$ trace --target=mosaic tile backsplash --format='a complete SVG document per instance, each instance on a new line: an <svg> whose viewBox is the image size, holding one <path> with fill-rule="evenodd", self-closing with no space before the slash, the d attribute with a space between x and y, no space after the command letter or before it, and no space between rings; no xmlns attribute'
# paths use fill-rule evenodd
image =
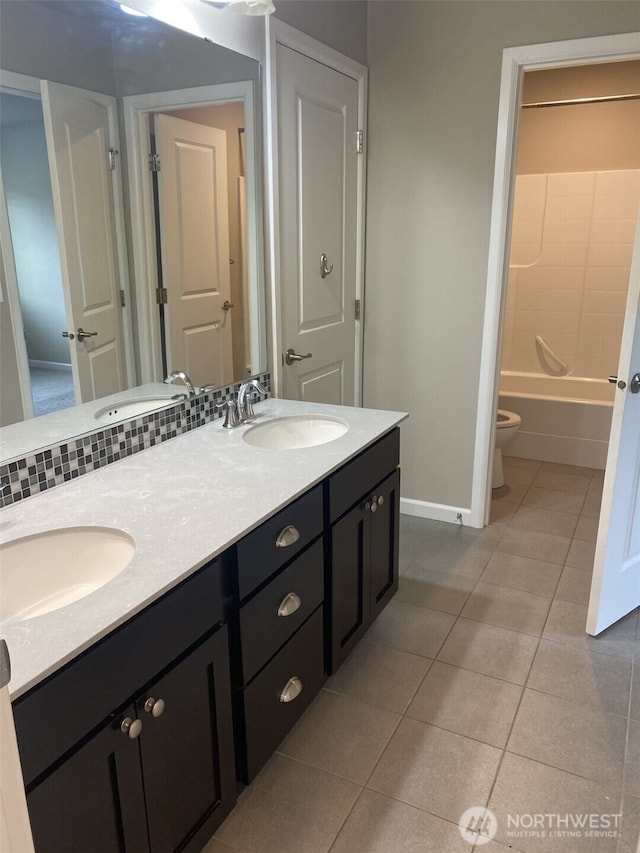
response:
<svg viewBox="0 0 640 853"><path fill-rule="evenodd" d="M0 507L8 506L105 466L204 425L223 416L224 412L216 408L216 404L237 397L240 383L182 401L174 405L55 445L40 449L36 452L0 465ZM270 390L270 373L256 377L266 389ZM254 392L254 401L267 398Z"/></svg>

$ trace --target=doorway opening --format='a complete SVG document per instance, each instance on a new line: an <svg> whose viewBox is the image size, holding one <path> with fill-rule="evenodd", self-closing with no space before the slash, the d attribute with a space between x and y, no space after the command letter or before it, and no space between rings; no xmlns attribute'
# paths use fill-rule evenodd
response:
<svg viewBox="0 0 640 853"><path fill-rule="evenodd" d="M258 372L263 364L264 337L261 332L264 313L260 266L261 245L257 145L256 101L251 80L124 97L124 104L128 154L134 179L130 185L132 220L132 254L136 280L145 284L137 290L137 302L141 381L158 382L172 370L185 370L194 384L223 386Z"/></svg>
<svg viewBox="0 0 640 853"><path fill-rule="evenodd" d="M235 377L251 376L250 334L248 324L249 285L247 263L247 230L246 163L244 102L240 100L149 113L150 146L155 166L152 172L156 243L157 285L162 298L158 299L159 328L163 374L167 375L171 370L184 369L197 385L230 385Z"/></svg>
<svg viewBox="0 0 640 853"><path fill-rule="evenodd" d="M638 60L637 35L632 33L596 38L504 49L503 60L488 270L488 283L482 358L471 523L481 527L488 519L491 491L489 467L492 458L499 385L499 357L509 255L508 245L518 120L524 72ZM622 377L616 392L604 482L602 506L596 541L593 575L586 625L587 632L596 635L639 605L637 580L640 569L639 518L632 508L638 505L640 482L628 472L639 470L640 460L637 442L640 407L631 381L632 365L640 355L640 336L636 321L640 292L640 229L635 228L634 247L618 369ZM563 360L545 350L550 365L559 373L568 368Z"/></svg>
<svg viewBox="0 0 640 853"><path fill-rule="evenodd" d="M637 212L640 204L640 96L636 82L640 77L640 60L529 71L524 72L516 153L505 304L503 313L498 408L519 414L523 422L506 452L511 456L605 470L615 389L607 378L617 372L628 291Z"/></svg>

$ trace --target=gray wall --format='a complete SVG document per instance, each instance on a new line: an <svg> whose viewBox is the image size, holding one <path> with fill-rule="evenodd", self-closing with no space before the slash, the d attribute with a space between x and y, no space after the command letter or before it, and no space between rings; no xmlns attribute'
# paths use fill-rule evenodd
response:
<svg viewBox="0 0 640 853"><path fill-rule="evenodd" d="M367 64L367 3L362 0L276 0L276 17L299 30L363 64Z"/></svg>
<svg viewBox="0 0 640 853"><path fill-rule="evenodd" d="M640 6L635 2L565 0L506 2L490 0L415 2L376 0L368 8L369 136L364 405L409 411L411 419L402 428L403 497L462 507L470 506L479 375L502 50L506 47L640 30Z"/></svg>

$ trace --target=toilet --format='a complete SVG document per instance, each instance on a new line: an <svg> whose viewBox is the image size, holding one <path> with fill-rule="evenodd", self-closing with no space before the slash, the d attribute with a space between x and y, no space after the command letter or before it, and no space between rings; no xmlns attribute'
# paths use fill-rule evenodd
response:
<svg viewBox="0 0 640 853"><path fill-rule="evenodd" d="M504 485L504 476L502 455L502 451L505 446L515 438L521 424L521 417L517 414L509 411L497 409L497 425L495 436L495 447L493 461L492 484L493 489L498 488Z"/></svg>

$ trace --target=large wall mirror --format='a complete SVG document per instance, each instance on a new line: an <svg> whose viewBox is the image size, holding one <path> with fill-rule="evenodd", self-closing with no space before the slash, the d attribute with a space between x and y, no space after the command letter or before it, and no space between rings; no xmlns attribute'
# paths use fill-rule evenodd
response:
<svg viewBox="0 0 640 853"><path fill-rule="evenodd" d="M6 458L86 431L86 404L162 380L170 371L185 370L195 386L223 387L267 370L262 229L259 62L150 18L126 15L113 0L6 0L0 3L0 234L2 245L0 293L0 335L2 374L0 389L0 457ZM13 439L23 434L25 446Z"/></svg>

